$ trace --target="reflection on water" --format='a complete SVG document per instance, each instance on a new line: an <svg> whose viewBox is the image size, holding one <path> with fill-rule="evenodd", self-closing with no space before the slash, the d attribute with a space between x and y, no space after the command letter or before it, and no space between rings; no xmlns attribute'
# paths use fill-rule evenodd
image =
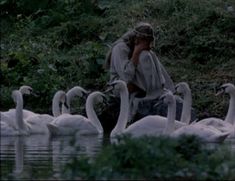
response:
<svg viewBox="0 0 235 181"><path fill-rule="evenodd" d="M95 136L79 137L76 138L72 137L60 137L51 139L47 136L43 135L33 135L35 136L23 137L1 137L1 180L7 179L10 180L20 179L24 180L29 179L51 179L55 180L61 178L62 170L64 165L74 156L78 157L82 155L86 155L90 157L94 157L98 153L101 148L103 143L103 139L99 137Z"/></svg>
<svg viewBox="0 0 235 181"><path fill-rule="evenodd" d="M49 138L48 136L38 135L33 136L25 137L1 137L1 145L0 149L1 153L1 180L16 180L23 179L21 180L44 179L57 180L61 178L63 173L63 168L65 164L69 162L71 158L86 155L92 158L98 153L104 144L109 144L106 138L96 136L70 137L65 137ZM225 141L223 145L228 145L231 149L231 153L235 155L235 139L230 139ZM213 149L214 149L222 145L220 144L208 144L207 147Z"/></svg>

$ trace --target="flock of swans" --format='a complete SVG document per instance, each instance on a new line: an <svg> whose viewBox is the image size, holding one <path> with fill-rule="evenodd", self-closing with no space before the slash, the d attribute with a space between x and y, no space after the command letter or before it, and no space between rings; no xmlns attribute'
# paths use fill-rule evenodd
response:
<svg viewBox="0 0 235 181"><path fill-rule="evenodd" d="M95 91L90 93L81 87L77 86L73 88L66 93L64 91L60 90L55 93L52 103L52 111L53 115L35 113L31 111L23 109L23 94L31 94L32 88L28 86L23 86L18 90L12 91L12 97L16 105L15 109L11 109L5 112L0 112L1 120L1 136L7 136L41 134L49 134L50 136L69 135L74 135L78 136L87 135L103 135L104 131L102 125L95 112L94 105L99 102L103 102L106 98L105 92ZM177 137L184 135L195 135L199 137L204 141L209 142L221 142L230 137L231 138L235 137L235 86L230 83L222 84L221 91L217 94L227 93L230 97L229 108L225 120L212 117L190 123L191 117L192 97L190 88L186 82L182 82L176 85L176 92L177 92L183 95L183 107L180 121L175 120L176 108L176 104L175 95L167 89L161 98L168 107L168 112L167 117L156 115L150 115L141 119L127 127L127 123L129 118L129 96L127 87L125 81L118 80L109 84L112 90L118 91L121 99L119 116L116 125L111 132L110 137L111 139L124 134L128 134L134 137L138 137L147 135L156 136L165 135L163 136ZM76 96L83 97L88 94L85 105L87 117L80 115L75 115L70 113L70 106L71 100ZM60 103L62 103L62 108L59 107Z"/></svg>

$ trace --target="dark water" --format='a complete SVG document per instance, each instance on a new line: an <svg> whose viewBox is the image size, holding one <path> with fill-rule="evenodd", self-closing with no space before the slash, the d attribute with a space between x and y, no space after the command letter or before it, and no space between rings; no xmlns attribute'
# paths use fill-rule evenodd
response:
<svg viewBox="0 0 235 181"><path fill-rule="evenodd" d="M43 135L34 135L36 136L22 137L1 137L1 153L0 151L1 159L1 180L48 180L59 180L63 174L63 169L65 164L69 162L72 157L79 157L83 155L88 156L92 158L97 154L104 145L109 144L108 138L104 138L95 136L91 136L81 137L75 139L72 137L60 137L51 139L47 136ZM228 145L231 149L231 153L235 155L235 139L230 139L225 141L222 145ZM222 144L208 144L207 147L214 149Z"/></svg>
<svg viewBox="0 0 235 181"><path fill-rule="evenodd" d="M80 137L76 139L73 137L60 137L52 139L45 135L34 135L36 136L22 137L1 137L1 180L21 180L44 179L56 180L60 179L63 172L64 165L69 162L72 157L79 157L83 155L88 156L92 158L99 152L102 147L104 143L103 138L96 136L92 136Z"/></svg>

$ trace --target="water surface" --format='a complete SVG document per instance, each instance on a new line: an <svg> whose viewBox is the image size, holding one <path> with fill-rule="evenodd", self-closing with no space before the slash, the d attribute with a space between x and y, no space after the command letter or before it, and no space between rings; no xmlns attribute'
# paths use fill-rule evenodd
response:
<svg viewBox="0 0 235 181"><path fill-rule="evenodd" d="M18 137L1 137L1 148L0 152L1 158L1 180L9 179L12 180L32 180L32 178L37 179L50 179L57 180L61 178L61 174L63 174L63 166L73 157L79 157L85 155L90 157L94 157L99 151L102 147L103 143L103 138L96 136L92 136L80 137L76 139L73 137L67 137L69 136L54 138L50 138L46 135L31 135L33 136L25 137L22 136Z"/></svg>
<svg viewBox="0 0 235 181"><path fill-rule="evenodd" d="M62 178L64 165L70 161L74 157L89 156L87 157L93 158L101 149L105 145L109 144L108 138L104 138L96 136L89 136L77 137L75 140L74 137L64 137L50 138L45 135L34 135L27 137L1 137L0 147L1 165L1 180L30 180L34 179L41 180L58 180ZM235 156L235 139L230 139L221 144L208 144L207 146L212 149L216 149L222 145L227 145L231 149L231 153Z"/></svg>

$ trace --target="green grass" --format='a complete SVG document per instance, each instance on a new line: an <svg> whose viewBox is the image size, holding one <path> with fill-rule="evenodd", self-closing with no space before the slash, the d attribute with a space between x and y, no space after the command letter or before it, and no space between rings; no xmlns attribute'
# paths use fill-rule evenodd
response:
<svg viewBox="0 0 235 181"><path fill-rule="evenodd" d="M25 84L32 86L38 93L40 97L29 97L25 107L37 112L50 112L53 94L59 89L67 90L75 85L79 85L91 90L102 90L108 79L107 71L102 66L109 45L129 29L135 26L137 22L144 21L150 22L155 29L156 41L155 51L173 79L175 83L182 81L188 82L192 90L193 100L193 105L197 110L199 118L210 116L224 117L228 106L228 99L224 97L214 97L215 90L223 83L230 82L235 84L235 54L234 13L226 10L226 3L222 0L150 0L142 1L138 0L98 1L88 1L44 0L30 5L30 1L24 0L14 1L8 0L0 2L1 14L1 91L0 106L3 111L15 106L10 97L11 91ZM226 0L227 4L235 6L234 0Z"/></svg>
<svg viewBox="0 0 235 181"><path fill-rule="evenodd" d="M164 137L157 138L151 137L144 137L140 139L131 139L128 137L120 137L120 144L114 144L104 147L98 155L93 160L85 157L71 159L73 160L64 167L64 177L68 179L80 178L92 180L129 179L138 180L136 179L147 180L151 179L172 180L178 179L181 180L233 180L235 177L235 164L234 153L231 153L231 148L221 145L215 149L210 149L194 137L182 137L177 140Z"/></svg>

